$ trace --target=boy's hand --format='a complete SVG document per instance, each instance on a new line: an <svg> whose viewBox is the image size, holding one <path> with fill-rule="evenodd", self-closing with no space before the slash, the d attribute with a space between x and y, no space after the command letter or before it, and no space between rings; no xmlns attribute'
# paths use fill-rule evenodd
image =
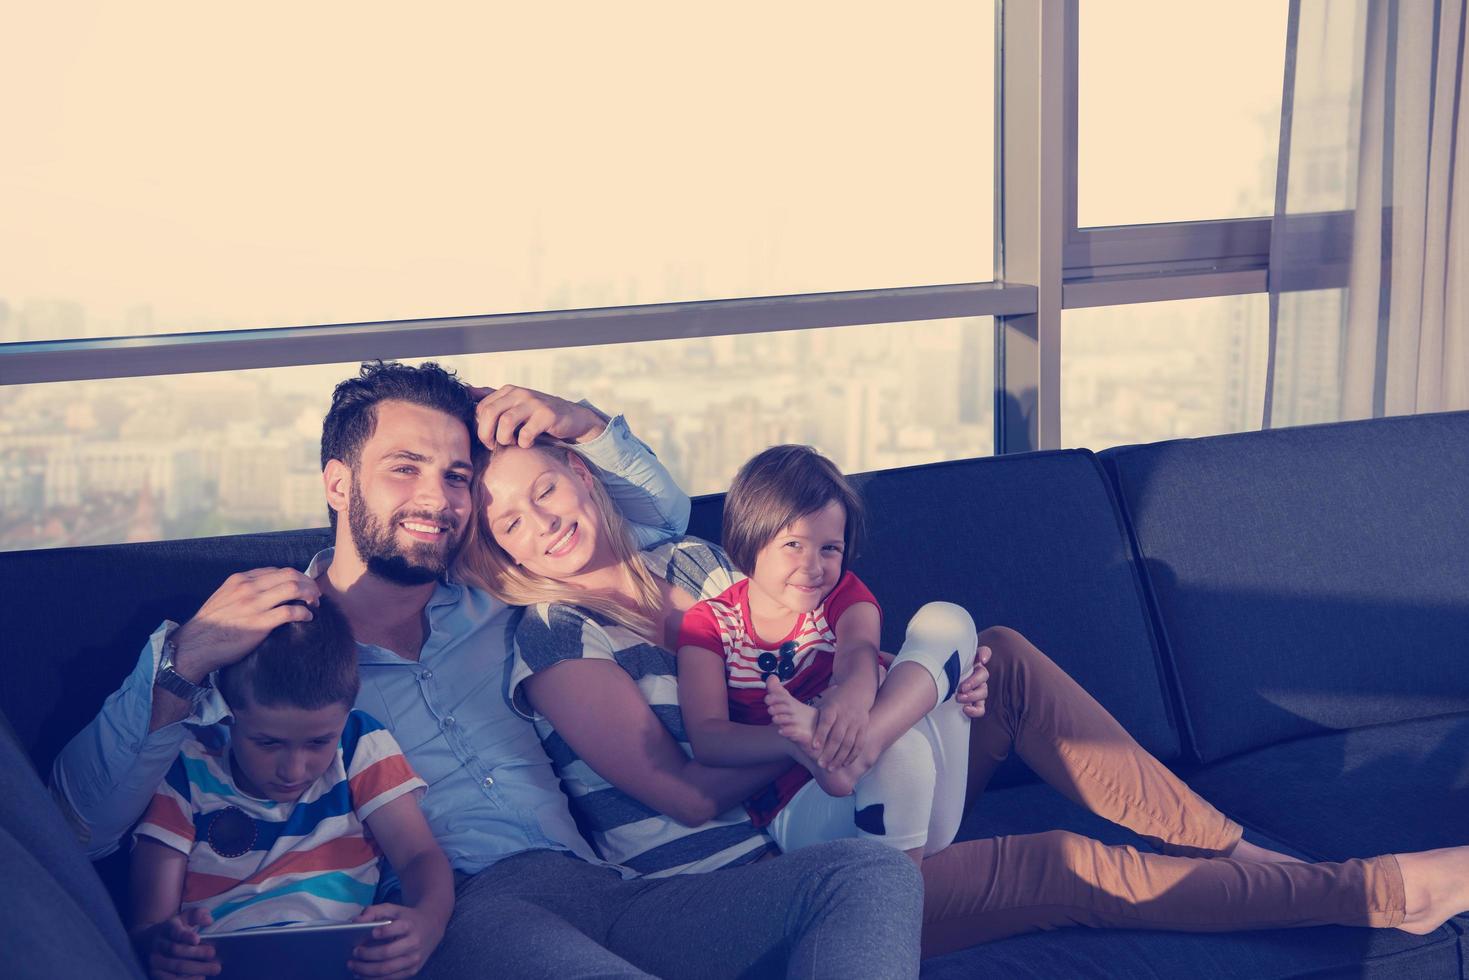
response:
<svg viewBox="0 0 1469 980"><path fill-rule="evenodd" d="M816 706L818 714L812 741L812 751L819 765L825 769L839 769L856 760L862 747L872 701L857 688L847 685L832 685L824 692Z"/></svg>
<svg viewBox="0 0 1469 980"><path fill-rule="evenodd" d="M417 974L442 939L447 924L415 908L394 904L378 904L366 908L354 921L394 920L372 930L373 942L357 946L347 967L357 976L387 979L411 977Z"/></svg>
<svg viewBox="0 0 1469 980"><path fill-rule="evenodd" d="M992 650L987 646L979 646L972 672L960 682L956 699L962 706L963 713L972 719L984 716L986 708L989 673L986 666L992 655Z"/></svg>
<svg viewBox="0 0 1469 980"><path fill-rule="evenodd" d="M147 944L149 974L156 980L197 980L218 974L222 966L216 961L214 947L200 942L199 930L213 923L209 912L201 908L194 908L159 923L151 929L152 937Z"/></svg>

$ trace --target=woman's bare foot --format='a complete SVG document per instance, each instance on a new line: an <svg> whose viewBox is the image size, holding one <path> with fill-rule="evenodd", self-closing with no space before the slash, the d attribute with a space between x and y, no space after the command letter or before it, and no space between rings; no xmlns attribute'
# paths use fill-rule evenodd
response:
<svg viewBox="0 0 1469 980"><path fill-rule="evenodd" d="M1405 918L1398 928L1406 932L1420 935L1432 932L1453 916L1469 910L1469 847L1462 846L1421 852L1395 855L1403 879L1405 903Z"/></svg>
<svg viewBox="0 0 1469 980"><path fill-rule="evenodd" d="M766 694L764 699L773 724L782 736L795 743L805 752L811 752L814 733L818 715L817 709L800 701L790 694L775 676L771 675L766 680Z"/></svg>
<svg viewBox="0 0 1469 980"><path fill-rule="evenodd" d="M1235 847L1228 856L1232 859L1257 863L1300 863L1301 859L1253 844L1241 838Z"/></svg>

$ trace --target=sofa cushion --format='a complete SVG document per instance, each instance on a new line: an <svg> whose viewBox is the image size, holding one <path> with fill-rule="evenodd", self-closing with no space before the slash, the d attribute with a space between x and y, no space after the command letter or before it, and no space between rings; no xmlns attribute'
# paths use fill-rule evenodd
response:
<svg viewBox="0 0 1469 980"><path fill-rule="evenodd" d="M303 569L315 552L331 543L325 529L180 541L22 552L0 553L0 633L6 641L0 667L6 682L0 685L0 709L10 720L22 745L43 773L63 744L88 723L130 670L149 635L163 619L186 620L231 573L255 567L287 565Z"/></svg>
<svg viewBox="0 0 1469 980"><path fill-rule="evenodd" d="M1077 929L1016 937L925 960L921 975L928 980L985 976L1047 980L1057 977L1140 978L1270 978L1459 977L1459 938L1455 929L1447 926L1424 938L1395 931L1331 927L1210 934L1191 934L1138 930L1099 930ZM1053 829L1069 830L1110 843L1147 848L1133 833L1104 821L1041 784L987 791L967 814L959 838L1033 833ZM1292 850L1268 835L1246 831L1251 841L1280 850Z"/></svg>
<svg viewBox="0 0 1469 980"><path fill-rule="evenodd" d="M1303 735L1469 710L1469 672L1462 669L1469 636L1469 527L1469 411L1279 430L1122 448L1106 452L1144 567L1163 643L1179 682L1188 730L1204 762Z"/></svg>
<svg viewBox="0 0 1469 980"><path fill-rule="evenodd" d="M86 977L141 977L121 921L104 888L71 833L69 827L27 760L4 716L0 714L0 868L4 868L4 884L0 888L0 947L15 954L7 958L5 976L17 978Z"/></svg>
<svg viewBox="0 0 1469 980"><path fill-rule="evenodd" d="M1130 548L1110 487L1094 455L1086 451L1061 451L949 462L857 475L852 480L863 495L869 514L869 535L852 566L876 595L884 610L883 649L898 651L908 618L927 600L948 600L968 608L981 629L994 624L1017 628L1073 675L1148 749L1165 760L1179 756L1179 738L1172 722L1155 645ZM691 533L718 540L721 498L701 498L695 505ZM1016 767L998 775L996 786L1014 781Z"/></svg>
<svg viewBox="0 0 1469 980"><path fill-rule="evenodd" d="M1421 719L1305 738L1256 750L1212 765L1191 776L1189 781L1202 795L1236 819L1315 857L1335 860L1469 843L1469 713L1429 719Z"/></svg>

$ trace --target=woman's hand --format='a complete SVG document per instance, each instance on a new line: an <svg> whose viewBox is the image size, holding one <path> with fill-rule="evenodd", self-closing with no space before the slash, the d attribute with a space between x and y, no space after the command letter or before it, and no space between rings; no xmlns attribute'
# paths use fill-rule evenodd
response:
<svg viewBox="0 0 1469 980"><path fill-rule="evenodd" d="M396 904L376 904L365 909L353 920L360 922L392 920L372 930L372 942L357 947L347 966L357 976L392 980L416 975L442 939L446 924L418 909Z"/></svg>
<svg viewBox="0 0 1469 980"><path fill-rule="evenodd" d="M146 951L149 974L155 980L197 980L218 974L222 968L215 958L214 946L200 942L199 929L212 924L212 917L206 909L193 908L150 927L142 945Z"/></svg>
<svg viewBox="0 0 1469 980"><path fill-rule="evenodd" d="M855 761L861 753L872 702L859 688L849 685L832 685L827 688L816 705L817 717L811 744L812 754L823 769L839 769Z"/></svg>
<svg viewBox="0 0 1469 980"><path fill-rule="evenodd" d="M476 430L478 438L487 447L518 445L528 449L539 435L546 434L566 442L586 442L601 434L608 421L590 408L555 396L511 385L505 385L498 388L470 388L471 395L479 400L476 409Z"/></svg>
<svg viewBox="0 0 1469 980"><path fill-rule="evenodd" d="M960 682L956 700L961 703L964 714L971 718L978 718L985 714L988 691L988 683L989 673L986 666L992 656L992 650L987 646L979 646L972 672Z"/></svg>

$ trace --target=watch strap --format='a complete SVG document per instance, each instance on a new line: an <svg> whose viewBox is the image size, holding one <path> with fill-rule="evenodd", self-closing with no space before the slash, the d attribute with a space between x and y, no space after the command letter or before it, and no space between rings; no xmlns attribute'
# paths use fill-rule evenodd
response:
<svg viewBox="0 0 1469 980"><path fill-rule="evenodd" d="M184 700L195 703L208 693L210 687L195 684L177 672L174 666L178 649L170 637L164 641L163 649L155 677L155 685Z"/></svg>

